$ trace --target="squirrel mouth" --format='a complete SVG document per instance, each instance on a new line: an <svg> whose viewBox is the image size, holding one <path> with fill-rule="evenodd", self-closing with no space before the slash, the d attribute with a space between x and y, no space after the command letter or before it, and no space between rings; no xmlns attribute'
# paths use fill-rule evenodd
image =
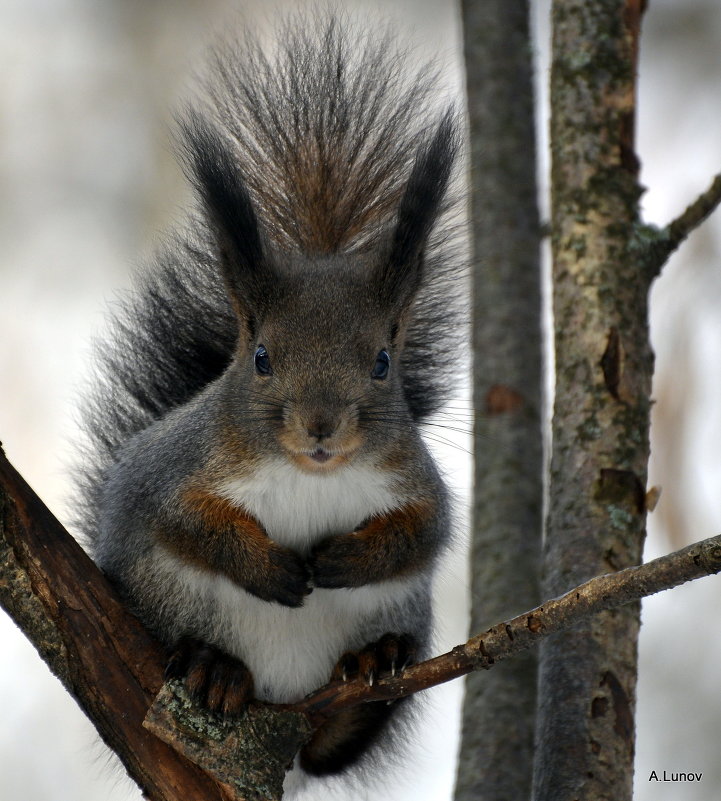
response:
<svg viewBox="0 0 721 801"><path fill-rule="evenodd" d="M334 471L349 462L356 448L348 449L342 447L329 449L317 444L304 448L288 448L289 455L293 462L303 470L312 473L326 473Z"/></svg>
<svg viewBox="0 0 721 801"><path fill-rule="evenodd" d="M311 459L320 464L322 464L329 461L332 457L334 455L320 447L317 447L316 449L308 454Z"/></svg>

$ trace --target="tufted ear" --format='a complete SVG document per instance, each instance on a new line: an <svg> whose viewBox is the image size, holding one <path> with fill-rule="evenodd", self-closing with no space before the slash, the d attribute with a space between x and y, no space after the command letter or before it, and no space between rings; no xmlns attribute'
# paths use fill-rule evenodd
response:
<svg viewBox="0 0 721 801"><path fill-rule="evenodd" d="M215 238L219 260L232 302L238 314L247 323L251 337L258 314L263 310L274 282L273 270L269 262L258 220L251 198L231 149L232 145L213 124L195 111L189 111L181 125L183 153L186 172L201 199L212 233Z"/></svg>
<svg viewBox="0 0 721 801"><path fill-rule="evenodd" d="M422 282L423 274L423 252L434 225L441 211L453 165L459 146L455 112L452 108L444 113L432 134L418 149L411 172L399 205L395 227L392 232L389 246L378 273L379 287L383 298L401 313L409 306Z"/></svg>

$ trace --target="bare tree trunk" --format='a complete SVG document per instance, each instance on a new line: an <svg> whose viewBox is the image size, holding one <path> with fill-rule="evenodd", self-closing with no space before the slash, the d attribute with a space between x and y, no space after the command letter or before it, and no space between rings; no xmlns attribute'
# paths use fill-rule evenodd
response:
<svg viewBox="0 0 721 801"><path fill-rule="evenodd" d="M471 631L481 631L494 620L509 617L539 601L538 575L542 522L542 385L541 300L533 90L528 2L464 0L462 5L471 141L474 360L475 460L471 589L472 593ZM531 650L486 675L472 674L467 679L456 793L457 801L524 801L530 796L536 691L536 652Z"/></svg>
<svg viewBox="0 0 721 801"><path fill-rule="evenodd" d="M645 532L649 418L653 357L649 342L647 303L650 278L638 255L638 162L634 153L635 77L641 0L554 0L551 90L552 222L556 379L549 509L544 560L544 596L554 596L597 574L640 563ZM632 792L637 641L640 607L636 604L597 616L573 630L550 638L541 645L538 739L534 773L535 801L630 800Z"/></svg>

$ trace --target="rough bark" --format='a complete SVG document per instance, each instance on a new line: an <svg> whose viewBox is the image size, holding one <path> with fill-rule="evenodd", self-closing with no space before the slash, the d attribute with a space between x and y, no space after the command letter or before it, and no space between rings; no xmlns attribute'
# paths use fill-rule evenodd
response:
<svg viewBox="0 0 721 801"><path fill-rule="evenodd" d="M599 573L640 563L645 532L650 397L653 362L647 323L647 301L650 279L634 252L639 220L638 161L634 153L635 75L641 0L554 0L551 89L553 304L554 310L556 376L549 507L544 554L543 596L553 596ZM597 616L541 646L537 743L534 771L535 801L622 801L631 799L634 749L634 721L639 605L633 605Z"/></svg>
<svg viewBox="0 0 721 801"><path fill-rule="evenodd" d="M16 472L0 448L0 603L27 635L43 659L84 710L108 746L118 754L129 773L151 801L177 801L188 798L220 801L229 797L219 784L141 726L147 710L163 684L162 648L126 610L118 596L92 562Z"/></svg>
<svg viewBox="0 0 721 801"><path fill-rule="evenodd" d="M162 689L148 712L144 725L171 746L220 781L233 788L238 798L250 801L278 801L282 798L284 777L300 747L306 742L313 729L308 715L294 709L258 703L251 704L240 718L224 720L210 714L187 694L182 682L170 681Z"/></svg>
<svg viewBox="0 0 721 801"><path fill-rule="evenodd" d="M542 364L541 299L532 70L527 2L465 0L462 4L470 131L473 270L474 438L474 489L471 568L471 631L478 631L492 622L533 606L539 599L538 577L542 523L543 487L541 411ZM456 801L503 801L530 797L536 693L536 652L531 650L489 675L470 674L467 680L456 790Z"/></svg>

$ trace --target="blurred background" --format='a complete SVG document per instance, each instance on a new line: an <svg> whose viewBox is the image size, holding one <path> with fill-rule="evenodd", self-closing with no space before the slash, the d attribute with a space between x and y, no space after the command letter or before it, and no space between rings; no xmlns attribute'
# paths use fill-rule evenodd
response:
<svg viewBox="0 0 721 801"><path fill-rule="evenodd" d="M303 8L303 3L236 0L0 0L0 418L0 438L8 456L63 523L68 523L72 506L68 469L79 434L76 424L77 399L87 382L92 337L102 331L103 310L128 283L131 268L147 258L158 235L180 220L188 195L168 142L173 111L188 94L208 43L229 27L267 25L281 9ZM721 212L696 232L667 265L651 294L653 344L657 353L651 483L664 489L650 520L646 559L721 531ZM711 801L721 793L721 696L718 692L720 579L705 579L649 600L643 605L635 798ZM721 8L717 0L653 0L646 15L641 47L638 140L646 221L663 225L682 211L721 168ZM88 722L5 614L0 611L0 800L49 801L136 801L141 797L106 753ZM461 687L457 682L429 693L431 711L416 758L399 777L394 799L451 799ZM398 0L383 10L421 51L439 55L453 84L461 91L460 25L452 0ZM449 562L439 581L440 650L465 639L467 597L463 553ZM539 94L539 132L546 139L549 0L540 0L532 6ZM469 481L467 441L439 453L463 508ZM702 782L683 786L648 782L651 771L703 772ZM328 1L370 20L379 13L379 3Z"/></svg>

